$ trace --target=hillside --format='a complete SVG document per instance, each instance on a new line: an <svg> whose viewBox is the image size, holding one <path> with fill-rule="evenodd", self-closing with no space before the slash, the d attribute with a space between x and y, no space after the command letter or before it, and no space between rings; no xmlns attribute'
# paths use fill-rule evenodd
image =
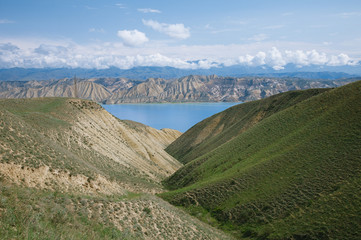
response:
<svg viewBox="0 0 361 240"><path fill-rule="evenodd" d="M285 77L281 78L273 77L222 77L214 75L207 76L189 75L189 76L168 80L160 78L150 78L145 81L136 81L124 78L100 78L78 79L77 84L77 93L79 98L87 99L106 104L133 103L174 102L219 102L223 101L234 102L242 101L242 102L260 99L286 91L314 88L325 88L336 87L358 80L355 78L332 80L312 80L300 78L293 78ZM75 93L74 80L65 78L60 80L38 81L17 81L13 82L9 81L0 81L0 98L23 98L46 97L74 97Z"/></svg>
<svg viewBox="0 0 361 240"><path fill-rule="evenodd" d="M136 125L130 122L120 121L107 112L97 104L91 101L59 98L40 98L36 99L0 100L2 131L2 149L5 151L2 156L2 162L8 160L14 163L37 168L45 165L53 169L72 169L71 174L80 173L91 176L98 174L112 178L136 178L140 177L154 181L158 181L176 170L180 165L177 161L164 152L163 148L179 136L179 132L171 130L157 130L140 124Z"/></svg>
<svg viewBox="0 0 361 240"><path fill-rule="evenodd" d="M161 194L162 198L175 205L184 207L187 211L201 219L235 235L239 238L264 239L359 239L361 235L361 200L360 196L361 170L361 82L360 81L335 89L306 91L286 93L256 102L239 105L197 124L167 149L181 156L182 161L188 163L165 181L165 185L173 191ZM230 126L220 127L231 118ZM197 143L196 135L202 138ZM237 114L239 119L232 120ZM231 140L225 141L227 135ZM187 134L190 140L187 144Z"/></svg>
<svg viewBox="0 0 361 240"><path fill-rule="evenodd" d="M190 239L214 239L230 239L226 235L202 223L151 194L158 193L163 191L160 181L181 167L180 163L163 150L167 146L179 136L180 132L169 129L157 130L139 123L118 120L97 104L91 101L66 98L36 98L32 99L10 99L0 100L0 236L5 239L120 239L171 239L181 234Z"/></svg>
<svg viewBox="0 0 361 240"><path fill-rule="evenodd" d="M318 94L330 90L328 89L309 89L311 90L297 91L292 91L272 96L262 100L254 101L234 106L224 111L214 115L202 121L179 137L165 149L166 151L184 164L204 154L230 140L247 130L264 119L276 113Z"/></svg>
<svg viewBox="0 0 361 240"><path fill-rule="evenodd" d="M74 79L62 79L60 80L38 81L33 81L23 82L19 81L11 82L0 82L0 98L28 98L51 97L75 97L74 86ZM77 84L77 94L82 98L100 102L110 97L115 89L120 90L124 88L128 88L134 86L131 81L124 79L90 79L86 80L80 80Z"/></svg>

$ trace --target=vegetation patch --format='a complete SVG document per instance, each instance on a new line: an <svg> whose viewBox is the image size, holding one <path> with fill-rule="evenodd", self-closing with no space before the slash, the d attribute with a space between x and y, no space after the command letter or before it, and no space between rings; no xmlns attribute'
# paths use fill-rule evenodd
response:
<svg viewBox="0 0 361 240"><path fill-rule="evenodd" d="M361 174L361 101L361 81L338 88L316 92L304 91L287 93L257 102L258 110L267 108L270 113L266 113L255 123L251 123L259 113L255 112L250 115L245 114L248 118L240 114L239 119L245 119L231 126L232 134L225 128L220 133L207 136L201 149L207 149L206 153L193 159L164 182L171 191L159 195L173 204L184 207L191 213L201 219L208 214L216 220L216 225L240 238L279 239L291 238L298 239L344 239L358 239L361 235L360 215L359 186ZM175 152L184 147L191 149L187 154L192 155L202 145L192 146L194 139L190 137L190 142L179 142L178 148L173 144ZM212 119L208 119L192 128L188 134L193 135L204 130ZM220 114L226 119L230 116L237 117L238 106ZM229 137L230 141L216 141L220 136L224 138ZM236 135L232 131L245 128ZM274 100L278 100L276 105L268 104ZM248 103L244 108L255 103Z"/></svg>

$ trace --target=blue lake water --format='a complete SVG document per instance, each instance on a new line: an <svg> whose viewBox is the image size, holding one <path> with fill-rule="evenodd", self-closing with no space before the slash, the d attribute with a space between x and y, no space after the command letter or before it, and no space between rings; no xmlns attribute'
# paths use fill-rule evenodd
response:
<svg viewBox="0 0 361 240"><path fill-rule="evenodd" d="M168 128L175 129L184 132L200 121L239 103L225 103L163 103L129 104L102 105L106 110L121 120L133 120L147 125L157 129Z"/></svg>

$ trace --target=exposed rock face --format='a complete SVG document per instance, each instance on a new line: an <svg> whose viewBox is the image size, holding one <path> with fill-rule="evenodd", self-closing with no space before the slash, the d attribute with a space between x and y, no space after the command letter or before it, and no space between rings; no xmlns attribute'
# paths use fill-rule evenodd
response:
<svg viewBox="0 0 361 240"><path fill-rule="evenodd" d="M263 98L286 91L313 88L322 88L337 87L354 81L357 79L329 80L308 80L297 78L243 77L239 78L231 77L219 77L215 75L207 76L195 76L192 75L173 80L157 79L151 78L143 82L138 82L123 78L103 78L83 80L79 80L77 84L77 91L79 98L88 99L108 104L127 103L177 102L191 102L248 101L255 100ZM0 98L21 98L44 97L75 97L74 82L71 78L62 80L49 81L7 82L0 82Z"/></svg>
<svg viewBox="0 0 361 240"><path fill-rule="evenodd" d="M0 163L0 174L10 182L28 187L53 190L57 190L91 194L99 193L108 195L111 194L125 194L129 187L118 182L111 182L99 174L94 180L80 174L74 176L67 171L55 169L50 170L49 166L43 166L38 168L24 167L20 164Z"/></svg>
<svg viewBox="0 0 361 240"><path fill-rule="evenodd" d="M139 170L155 180L159 180L174 172L180 167L180 163L164 151L163 149L177 138L181 133L175 130L171 131L167 130L159 130L146 126L142 124L128 121L120 121L95 103L82 100L78 100L74 99L69 101L82 112L77 116L73 129L79 139L85 138L89 142L88 146L99 153L106 156L123 165Z"/></svg>
<svg viewBox="0 0 361 240"><path fill-rule="evenodd" d="M1 165L0 175L4 175L13 182L22 183L28 186L41 186L51 189L75 189L78 181L80 187L84 187L86 193L96 189L87 190L89 183L96 187L100 181L104 187L115 185L118 181L118 187L108 187L110 193L119 192L123 190L150 192L159 192L161 188L159 182L183 165L163 150L181 134L179 131L168 129L159 130L131 121L121 121L113 116L96 103L87 100L56 98L36 99L18 99L0 100L0 163L12 165ZM39 177L29 177L28 171ZM56 187L52 186L52 182L60 183ZM152 184L153 189L146 184ZM15 174L7 174L12 171Z"/></svg>

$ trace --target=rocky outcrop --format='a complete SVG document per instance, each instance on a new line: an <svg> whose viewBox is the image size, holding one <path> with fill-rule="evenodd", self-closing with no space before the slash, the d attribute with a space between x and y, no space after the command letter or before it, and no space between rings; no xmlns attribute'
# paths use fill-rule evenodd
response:
<svg viewBox="0 0 361 240"><path fill-rule="evenodd" d="M215 75L207 76L198 76L190 75L179 79L167 80L159 78L151 78L143 82L138 82L123 78L103 78L83 79L78 81L77 86L77 94L79 98L88 99L107 104L130 103L174 102L216 102L225 101L232 102L258 100L272 95L291 90L296 90L314 88L324 88L337 87L354 81L357 79L327 80L307 80L299 78L281 78L259 77L220 77ZM75 97L75 91L74 82L71 78L61 80L45 81L13 82L0 82L0 98L21 98L44 97Z"/></svg>
<svg viewBox="0 0 361 240"><path fill-rule="evenodd" d="M272 95L291 90L307 89L312 88L321 88L336 87L351 82L352 80L332 80L327 81L284 78L248 77L237 78L231 77L219 77L215 75L209 76L191 76L180 78L175 80L153 79L148 80L127 90L125 89L113 93L111 97L102 102L109 104L126 103L155 102L218 102L222 101L231 102L258 100Z"/></svg>

